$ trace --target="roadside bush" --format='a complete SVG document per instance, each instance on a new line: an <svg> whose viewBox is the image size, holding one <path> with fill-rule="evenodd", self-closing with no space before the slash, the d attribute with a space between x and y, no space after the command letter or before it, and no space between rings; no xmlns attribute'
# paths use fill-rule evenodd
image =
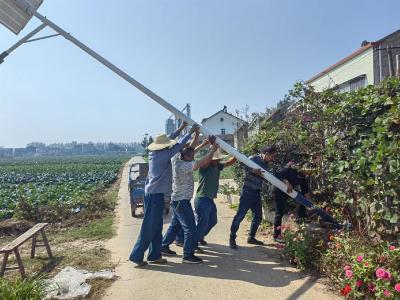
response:
<svg viewBox="0 0 400 300"><path fill-rule="evenodd" d="M358 232L374 237L389 239L397 239L400 235L400 170L400 83L399 79L389 78L378 86L369 86L355 92L340 94L329 91L317 93L311 88L300 83L296 84L289 95L298 102L288 113L283 120L277 122L268 120L262 124L262 130L246 145L245 154L255 154L265 145L276 144L279 150L276 164L282 166L292 159L307 164L307 168L311 170L311 184L315 201L333 213L338 220L350 222Z"/></svg>
<svg viewBox="0 0 400 300"><path fill-rule="evenodd" d="M283 227L283 238L285 242L284 253L289 259L291 263L301 270L314 269L319 269L318 263L321 257L321 253L324 244L324 240L317 238L319 237L314 236L303 227L296 231L285 230L285 227Z"/></svg>

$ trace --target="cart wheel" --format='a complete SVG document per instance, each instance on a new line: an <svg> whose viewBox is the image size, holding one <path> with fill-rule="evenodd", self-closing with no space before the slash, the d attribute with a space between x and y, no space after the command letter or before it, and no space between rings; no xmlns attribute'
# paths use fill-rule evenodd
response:
<svg viewBox="0 0 400 300"><path fill-rule="evenodd" d="M131 209L132 217L136 217L136 212L135 214L137 206L135 203L131 203Z"/></svg>

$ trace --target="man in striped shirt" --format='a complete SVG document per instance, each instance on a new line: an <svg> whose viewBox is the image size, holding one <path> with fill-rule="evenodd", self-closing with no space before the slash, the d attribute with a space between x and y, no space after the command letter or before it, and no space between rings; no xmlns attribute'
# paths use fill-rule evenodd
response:
<svg viewBox="0 0 400 300"><path fill-rule="evenodd" d="M263 170L269 170L268 164L275 160L277 150L275 146L271 146L262 149L260 154L249 157L255 163L260 166L260 169L253 169L246 167L244 172L246 172L240 197L239 208L232 222L229 244L230 248L237 249L236 240L236 234L242 221L246 215L249 209L251 209L253 217L249 234L247 241L250 244L263 245L263 242L256 239L255 236L262 219L262 214L261 191L264 179L262 176ZM283 181L287 186L289 193L294 189L287 179L283 179Z"/></svg>

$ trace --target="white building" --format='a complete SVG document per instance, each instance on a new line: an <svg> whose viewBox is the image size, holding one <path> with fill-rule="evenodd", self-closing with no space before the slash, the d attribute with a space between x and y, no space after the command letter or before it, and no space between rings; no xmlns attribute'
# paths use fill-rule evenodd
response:
<svg viewBox="0 0 400 300"><path fill-rule="evenodd" d="M343 59L306 81L306 83L314 87L317 92L329 89L333 89L339 92L349 92L371 85L376 85L389 76L400 76L400 30L395 32L375 42L370 42L364 41L359 49Z"/></svg>
<svg viewBox="0 0 400 300"><path fill-rule="evenodd" d="M229 135L234 133L245 121L227 112L227 108L225 105L224 108L211 116L202 120L202 126L203 126L214 135Z"/></svg>

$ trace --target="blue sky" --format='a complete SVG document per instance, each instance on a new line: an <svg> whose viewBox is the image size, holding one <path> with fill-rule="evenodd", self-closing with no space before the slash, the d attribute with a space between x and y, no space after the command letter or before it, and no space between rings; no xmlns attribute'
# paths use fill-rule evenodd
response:
<svg viewBox="0 0 400 300"><path fill-rule="evenodd" d="M332 1L310 0L299 1L223 0L134 0L45 0L39 11L110 60L175 106L182 107L188 102L192 105L193 118L198 121L227 105L230 112L249 104L251 111L264 111L266 106L274 106L297 80L305 80L358 48L363 40L376 40L400 28L399 21L400 2L396 0L375 1L367 0L338 0ZM146 132L153 135L164 131L165 120L170 114L63 38L59 37L25 45L8 57L0 67L0 145L18 147L32 141L54 142L69 141L139 141ZM2 26L0 32L0 52L6 49L18 38ZM32 21L21 35L39 24Z"/></svg>

